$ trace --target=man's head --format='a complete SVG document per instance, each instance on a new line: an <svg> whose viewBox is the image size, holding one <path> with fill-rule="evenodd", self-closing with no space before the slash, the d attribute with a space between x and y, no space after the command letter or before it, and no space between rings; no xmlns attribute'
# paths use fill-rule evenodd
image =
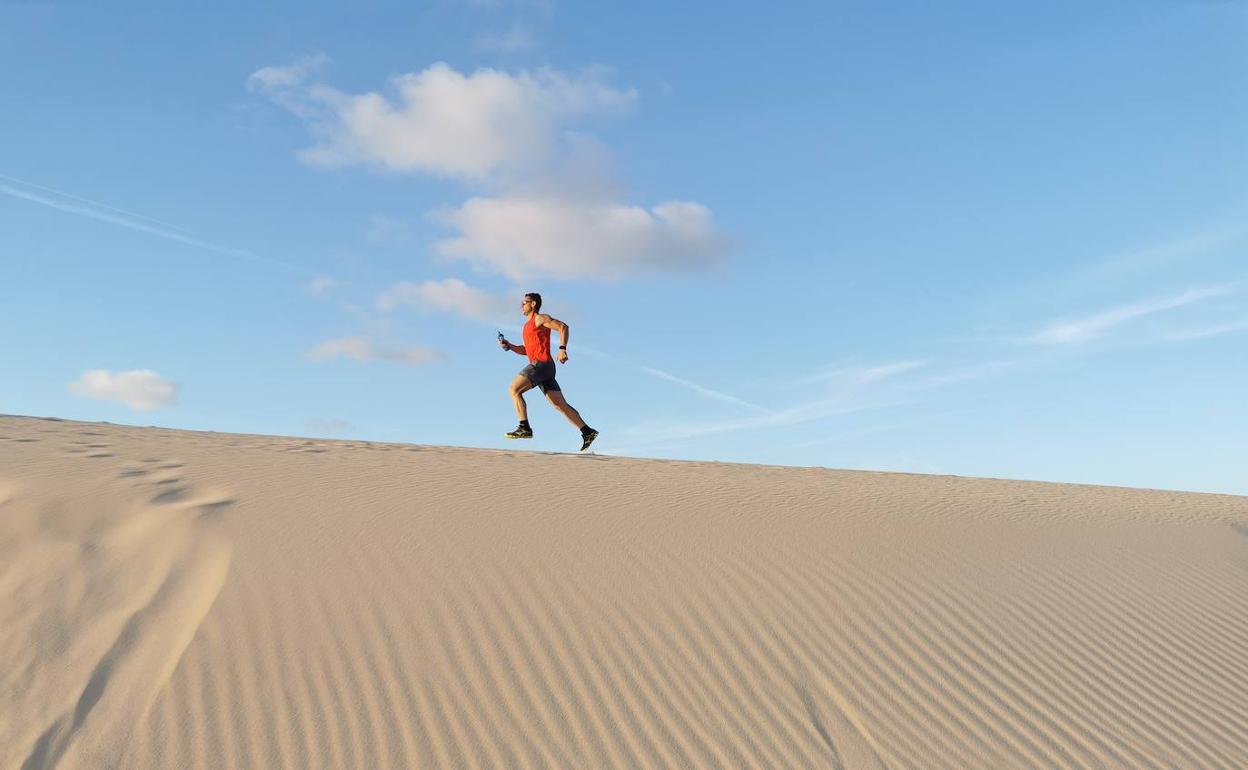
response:
<svg viewBox="0 0 1248 770"><path fill-rule="evenodd" d="M524 294L521 308L523 313L526 315L533 313L539 312L542 302L541 294L534 292Z"/></svg>

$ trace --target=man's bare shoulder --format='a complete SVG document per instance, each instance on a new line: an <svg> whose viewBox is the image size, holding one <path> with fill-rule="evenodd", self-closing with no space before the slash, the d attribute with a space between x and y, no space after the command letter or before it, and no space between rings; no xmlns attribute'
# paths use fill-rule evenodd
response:
<svg viewBox="0 0 1248 770"><path fill-rule="evenodd" d="M549 326L554 319L551 315L540 313L535 313L534 322L536 326L541 327Z"/></svg>

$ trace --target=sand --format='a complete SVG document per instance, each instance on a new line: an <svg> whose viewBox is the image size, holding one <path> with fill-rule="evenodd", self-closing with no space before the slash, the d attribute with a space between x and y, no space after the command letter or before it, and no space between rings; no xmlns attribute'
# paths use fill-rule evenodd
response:
<svg viewBox="0 0 1248 770"><path fill-rule="evenodd" d="M953 768L1248 768L1248 498L1093 486L204 433L0 416L0 768Z"/></svg>

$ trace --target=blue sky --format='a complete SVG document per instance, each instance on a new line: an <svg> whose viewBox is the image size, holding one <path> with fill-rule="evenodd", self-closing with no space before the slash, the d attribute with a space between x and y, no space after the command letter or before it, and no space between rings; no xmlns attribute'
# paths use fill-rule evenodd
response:
<svg viewBox="0 0 1248 770"><path fill-rule="evenodd" d="M504 448L515 418L505 387L524 361L495 347L496 329L519 340L519 294L540 290L547 311L572 325L571 360L558 373L568 399L602 434L595 448L607 454L1055 480L1246 494L1248 355L1248 3L1214 2L887 4L560 3L483 0L337 7L309 15L301 5L129 5L126 11L55 1L0 3L0 279L0 412L208 430ZM575 451L578 433L536 395L529 398L536 451Z"/></svg>

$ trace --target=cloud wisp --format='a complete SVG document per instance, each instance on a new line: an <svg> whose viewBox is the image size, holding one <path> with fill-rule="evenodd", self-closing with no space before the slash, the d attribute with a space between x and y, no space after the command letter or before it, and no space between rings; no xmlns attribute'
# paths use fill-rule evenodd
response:
<svg viewBox="0 0 1248 770"><path fill-rule="evenodd" d="M1188 261L1211 254L1235 242L1243 233L1227 227L1165 242L1123 254L1093 265L1081 271L1080 279L1084 281L1100 280L1181 261Z"/></svg>
<svg viewBox="0 0 1248 770"><path fill-rule="evenodd" d="M635 447L643 447L740 431L785 428L859 412L915 405L929 391L991 378L1051 359L1061 347L1095 339L1132 320L1188 306L1235 291L1239 284L1229 283L1184 291L1165 297L1127 304L1077 319L1052 323L1024 340L1051 348L1027 358L993 359L966 362L959 366L941 365L928 359L906 360L863 367L826 367L791 381L792 385L822 388L832 387L835 393L762 414L699 422L651 421L621 431L622 440ZM1248 318L1221 325L1166 335L1171 340L1193 339L1248 330ZM798 446L814 446L827 440L822 438ZM886 423L887 429L910 422ZM860 434L851 430L841 436L853 437Z"/></svg>
<svg viewBox="0 0 1248 770"><path fill-rule="evenodd" d="M684 440L737 431L787 427L859 412L905 405L911 402L904 401L856 402L838 397L805 402L789 408L748 417L723 420L654 423L650 422L622 430L622 435L633 440L641 446Z"/></svg>
<svg viewBox="0 0 1248 770"><path fill-rule="evenodd" d="M329 57L322 52L298 59L290 65L265 67L256 71L249 76L247 83L249 89L266 93L276 98L301 85L310 76L330 62ZM292 102L291 106L297 106L299 102Z"/></svg>
<svg viewBox="0 0 1248 770"><path fill-rule="evenodd" d="M902 386L906 391L919 391L933 389L985 379L1021 366L1024 362L1017 360L990 360L954 368L941 372L907 383Z"/></svg>
<svg viewBox="0 0 1248 770"><path fill-rule="evenodd" d="M467 6L481 10L496 11L512 8L529 9L548 15L553 14L555 4L554 0L464 0Z"/></svg>
<svg viewBox="0 0 1248 770"><path fill-rule="evenodd" d="M342 286L342 282L330 277L322 275L319 275L303 285L303 289L308 295L315 296L323 296Z"/></svg>
<svg viewBox="0 0 1248 770"><path fill-rule="evenodd" d="M515 21L505 31L484 33L478 36L473 42L472 49L480 53L490 53L512 55L532 52L539 47L537 38L529 26L519 21Z"/></svg>
<svg viewBox="0 0 1248 770"><path fill-rule="evenodd" d="M1044 345L1068 345L1088 342L1105 334L1115 327L1140 318L1190 305L1214 297L1230 293L1235 288L1231 283L1222 285L1188 290L1173 296L1136 302L1110 309L1082 318L1053 323L1035 333L1024 338L1026 342Z"/></svg>
<svg viewBox="0 0 1248 770"><path fill-rule="evenodd" d="M767 409L753 405L760 413L752 416L693 422L648 423L622 432L625 437L633 440L641 447L739 431L790 427L855 413L912 406L921 402L918 396L926 391L994 376L1020 366L1020 361L989 361L950 368L941 366L929 359L900 361L864 367L823 368L793 382L822 391L820 395L782 409ZM828 383L835 386L832 395L827 393ZM823 444L824 438L803 445ZM740 401L730 396L716 400Z"/></svg>
<svg viewBox="0 0 1248 770"><path fill-rule="evenodd" d="M843 442L894 431L904 430L916 426L954 416L965 415L969 410L948 410L919 416L906 420L868 425L863 427L842 431L810 440L784 444L783 448L787 450L820 446Z"/></svg>
<svg viewBox="0 0 1248 770"><path fill-rule="evenodd" d="M340 358L345 358L361 362L385 362L412 365L421 365L443 361L447 358L442 352L432 348L417 346L380 346L365 337L332 338L315 346L305 354L309 360L319 362Z"/></svg>
<svg viewBox="0 0 1248 770"><path fill-rule="evenodd" d="M69 384L68 389L76 395L92 399L121 402L135 411L148 411L172 406L176 402L177 385L148 369L114 372L98 369L85 371L77 380Z"/></svg>
<svg viewBox="0 0 1248 770"><path fill-rule="evenodd" d="M346 420L338 419L311 418L305 421L304 425L306 429L318 434L339 435L354 433L358 430L354 424Z"/></svg>
<svg viewBox="0 0 1248 770"><path fill-rule="evenodd" d="M429 280L418 283L403 281L396 283L382 293L377 300L377 307L383 311L392 311L402 307L410 307L422 312L450 312L478 322L493 325L510 323L516 314L516 301L477 289L458 279L450 278L441 281Z"/></svg>
<svg viewBox="0 0 1248 770"><path fill-rule="evenodd" d="M849 387L881 382L929 365L928 360L906 360L866 367L827 367L794 380L790 384L802 386L820 383L825 383Z"/></svg>
<svg viewBox="0 0 1248 770"><path fill-rule="evenodd" d="M1169 332L1163 336L1167 341L1189 341L1202 339L1234 333L1248 331L1248 317L1234 322L1199 328Z"/></svg>

